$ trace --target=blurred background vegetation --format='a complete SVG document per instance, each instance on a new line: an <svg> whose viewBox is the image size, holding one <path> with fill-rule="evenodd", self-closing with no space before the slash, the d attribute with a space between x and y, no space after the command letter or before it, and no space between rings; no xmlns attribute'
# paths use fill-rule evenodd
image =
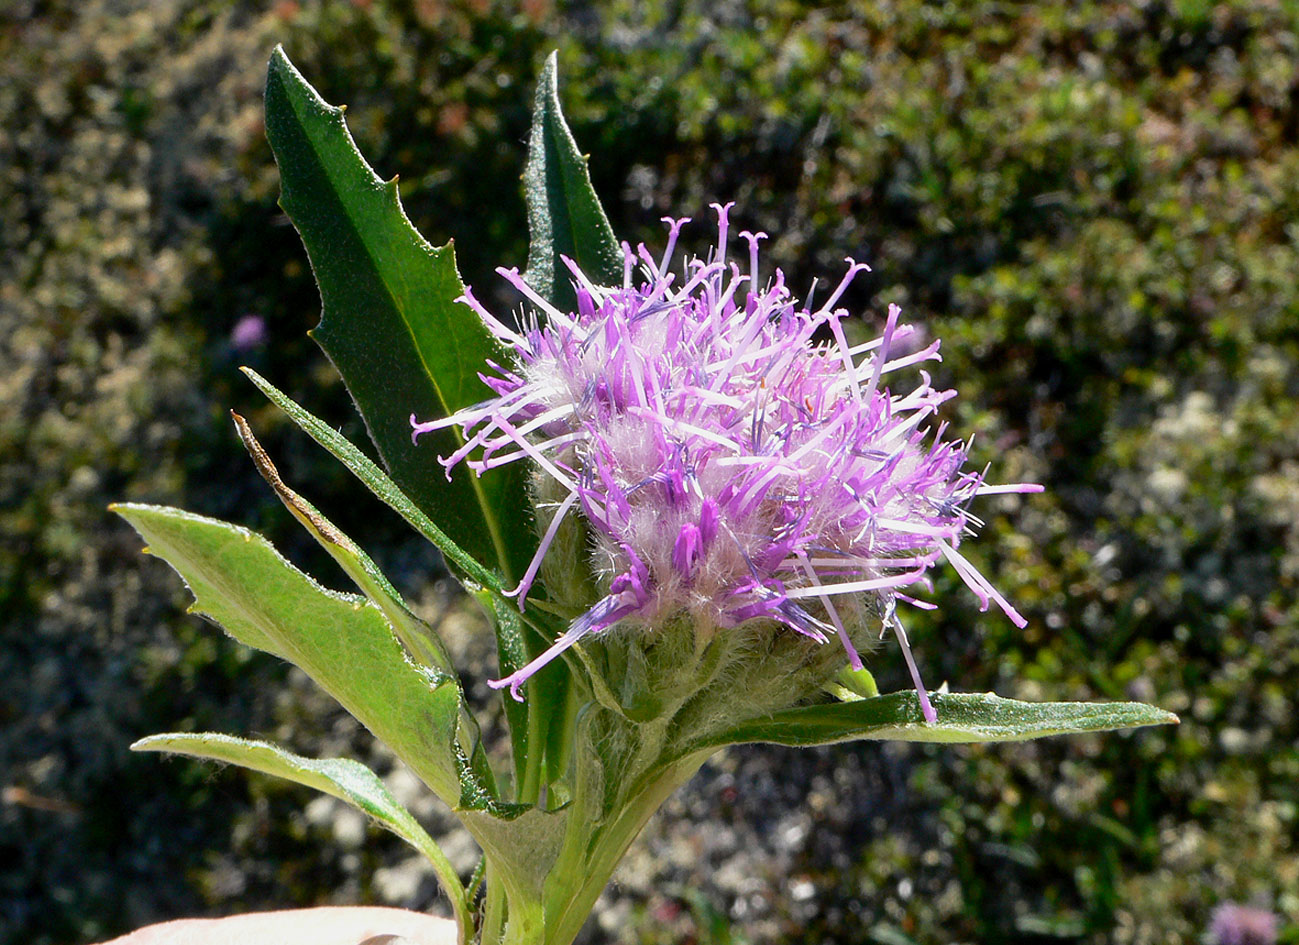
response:
<svg viewBox="0 0 1299 945"><path fill-rule="evenodd" d="M986 501L987 529L969 553L1031 620L1025 632L976 609L953 575L939 578L942 609L913 628L929 681L1027 699L1144 699L1182 714L1180 728L985 748L853 745L805 753L753 747L719 757L652 824L584 934L587 943L1199 942L1221 902L1253 903L1281 914L1281 940L1299 943L1299 723L1299 144L1299 9L1292 1L946 2L345 0L234 4L215 0L8 0L0 11L0 631L0 943L84 943L150 920L278 905L366 901L438 909L433 881L404 849L329 801L263 778L128 753L132 739L159 730L214 729L278 739L307 754L354 754L388 772L392 761L296 673L183 614L186 591L105 508L114 499L166 502L257 527L335 587L345 584L279 509L238 448L225 410L246 414L290 480L361 540L427 614L439 617L473 679L489 665L486 632L445 581L437 559L260 400L235 367L247 362L357 440L363 436L333 370L306 336L319 304L299 240L275 205L278 178L263 135L260 94L268 51L278 41L329 101L347 103L354 136L381 174L399 173L407 212L434 243L454 237L464 279L505 308L494 265L525 260L526 230L519 187L533 79L546 52L559 48L563 102L619 236L660 245L662 215L706 216L710 200L737 200L734 220L772 234L768 256L799 287L839 276L847 253L875 267L848 301L868 331L891 301L945 342L937 380L961 389L948 415L999 479L1045 482L1045 495ZM391 780L467 867L470 851L399 769ZM907 680L887 649L872 668L895 689Z"/></svg>

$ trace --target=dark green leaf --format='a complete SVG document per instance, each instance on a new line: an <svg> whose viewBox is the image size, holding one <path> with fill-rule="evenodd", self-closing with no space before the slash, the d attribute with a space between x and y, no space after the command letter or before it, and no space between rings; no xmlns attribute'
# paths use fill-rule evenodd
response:
<svg viewBox="0 0 1299 945"><path fill-rule="evenodd" d="M480 592L476 596L493 621L497 646L499 672L502 678L525 666L529 659L526 641L526 629L518 612L503 599L485 592ZM528 724L530 709L528 703L520 703L504 692L502 703L509 729L516 790L516 796L525 779L525 765L529 756L531 734Z"/></svg>
<svg viewBox="0 0 1299 945"><path fill-rule="evenodd" d="M692 746L690 750L749 742L762 742L793 746L807 746L862 739L954 743L1017 741L1053 735L1103 731L1178 722L1176 715L1141 703L1029 703L1000 698L994 694L933 694L932 699L938 718L935 724L925 724L915 693L909 691L855 701L795 708L746 722Z"/></svg>
<svg viewBox="0 0 1299 945"><path fill-rule="evenodd" d="M623 274L623 255L591 182L586 158L579 151L563 115L558 97L557 56L554 52L548 58L536 90L532 128L524 180L530 235L530 247L525 278L530 286L562 310L575 311L576 299L571 286L571 274L561 261L561 254L574 260L593 283L605 285L621 285Z"/></svg>
<svg viewBox="0 0 1299 945"><path fill-rule="evenodd" d="M343 110L326 104L278 48L270 61L266 90L266 128L282 174L281 204L301 234L319 284L323 305L322 320L312 334L339 370L395 483L454 540L480 561L497 563L508 580L524 571L534 544L521 472L511 467L479 479L467 473L448 481L436 456L454 451L461 442L452 429L411 442L410 415L426 420L444 416L490 395L477 376L488 358L502 358L500 347L471 309L455 301L463 292L450 245L435 249L415 230L401 208L395 181L381 181L359 153L343 121Z"/></svg>

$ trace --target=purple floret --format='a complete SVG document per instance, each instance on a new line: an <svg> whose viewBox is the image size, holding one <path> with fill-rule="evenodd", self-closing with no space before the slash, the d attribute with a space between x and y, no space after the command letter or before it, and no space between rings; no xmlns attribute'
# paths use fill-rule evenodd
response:
<svg viewBox="0 0 1299 945"><path fill-rule="evenodd" d="M1278 937L1279 917L1269 909L1232 902L1225 902L1216 907L1212 915L1209 938L1213 945L1275 945Z"/></svg>
<svg viewBox="0 0 1299 945"><path fill-rule="evenodd" d="M494 318L467 290L463 300L516 355L517 362L482 378L496 396L447 418L413 425L415 435L455 425L464 431L465 446L441 460L447 471L462 462L478 473L519 460L534 461L563 491L534 559L515 592L522 606L564 517L579 514L593 539L591 560L609 590L538 659L493 685L518 690L539 668L579 640L621 622L651 627L675 614L690 614L696 626L727 629L758 619L775 621L820 642L837 635L853 668L863 665L834 603L841 595L870 598L901 644L928 722L935 718L895 609L896 602L920 603L901 591L925 583L928 568L945 558L986 607L993 601L1020 627L1024 619L956 549L977 522L965 509L977 494L1041 491L1035 484L985 486L981 474L963 471L969 444L942 440L943 426L931 433L924 425L955 392L935 390L923 369L910 392L895 397L883 383L885 375L938 358L938 341L889 359L914 332L891 305L881 338L850 347L840 324L848 312L834 307L857 274L868 268L853 261L837 289L815 311L792 296L779 269L765 285L758 278L758 234L740 233L749 245L747 272L728 260L728 207L714 205L719 218L717 247L708 260L690 259L680 280L669 264L684 220L669 220L668 247L660 260L626 246L623 285L596 287L572 263L578 311L561 313L530 289L516 270L499 270L546 318L519 333ZM833 341L816 342L823 328Z"/></svg>

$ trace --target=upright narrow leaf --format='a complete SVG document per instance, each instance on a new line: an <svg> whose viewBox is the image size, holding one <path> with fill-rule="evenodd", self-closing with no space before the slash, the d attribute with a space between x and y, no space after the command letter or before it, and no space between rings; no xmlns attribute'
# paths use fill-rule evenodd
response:
<svg viewBox="0 0 1299 945"><path fill-rule="evenodd" d="M530 246L525 277L529 285L561 309L573 311L577 302L570 283L571 275L562 262L561 255L574 259L588 277L602 285L622 284L623 256L608 220L591 183L586 157L581 154L564 118L558 97L557 56L554 52L548 57L536 91L532 128L524 180L530 235Z"/></svg>
<svg viewBox="0 0 1299 945"><path fill-rule="evenodd" d="M498 595L480 591L475 595L493 623L497 645L499 674L504 678L526 664L530 657L526 640L527 632L519 613ZM529 718L540 719L528 704L519 702L507 696L502 701L510 735L516 800L520 799L526 776L525 766L531 751L530 741L531 733L528 723Z"/></svg>
<svg viewBox="0 0 1299 945"><path fill-rule="evenodd" d="M427 623L411 612L399 593L364 550L332 523L309 502L288 487L244 418L231 411L237 431L258 470L288 510L348 575L369 600L379 607L408 653L419 663L452 675L456 672L444 643Z"/></svg>
<svg viewBox="0 0 1299 945"><path fill-rule="evenodd" d="M501 676L510 674L541 653L561 631L552 617L534 612L525 622L514 601L502 594L503 585L495 573L487 571L437 527L373 462L330 426L319 420L251 369L244 368L246 375L278 406L306 432L353 472L377 497L390 506L433 543L462 574L483 589L477 595L496 628ZM530 754L529 741L533 730L546 746L562 738L570 682L566 665L558 661L545 669L545 686L535 687L543 694L521 705L505 694L503 703L509 726L516 769L516 789L524 784L522 764L530 757L535 769L544 759ZM558 752L547 750L544 760L553 773L564 763ZM545 634L534 625L539 623L545 630Z"/></svg>
<svg viewBox="0 0 1299 945"><path fill-rule="evenodd" d="M251 369L244 367L243 371L268 398L279 407L305 432L349 469L374 495L395 511L434 545L461 574L474 582L499 594L503 586L496 573L488 570L439 528L379 467L338 431L310 413Z"/></svg>
<svg viewBox="0 0 1299 945"><path fill-rule="evenodd" d="M281 204L301 234L319 284L323 306L321 322L312 334L339 370L395 483L444 531L479 560L497 565L507 577L523 573L534 544L520 471L498 470L483 479L461 475L449 482L435 457L459 446L458 435L450 429L412 444L409 416L429 419L445 416L489 394L477 376L487 359L502 357L496 342L471 309L454 301L464 292L450 245L434 249L413 227L399 203L396 181L382 181L359 153L343 121L343 110L326 104L278 48L270 61L266 90L266 128L281 171Z"/></svg>
<svg viewBox="0 0 1299 945"><path fill-rule="evenodd" d="M580 152L565 119L559 102L557 54L552 53L547 59L536 90L524 186L529 221L530 245L525 277L530 286L561 310L576 310L576 298L563 257L573 259L589 278L600 284L622 284L623 254L590 180L587 158ZM564 764L563 747L573 684L567 664L557 660L544 669L523 713L509 705L511 699L504 697L516 753L526 745L529 764L535 766L522 783L525 789L539 780L556 778ZM554 641L525 630L528 660L537 657ZM526 713L528 735L521 734L515 716ZM508 662L506 650L501 649L503 675Z"/></svg>

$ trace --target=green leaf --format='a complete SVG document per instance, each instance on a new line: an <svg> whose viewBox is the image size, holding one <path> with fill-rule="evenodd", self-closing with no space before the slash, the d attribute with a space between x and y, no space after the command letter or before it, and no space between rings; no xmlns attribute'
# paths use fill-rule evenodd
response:
<svg viewBox="0 0 1299 945"><path fill-rule="evenodd" d="M566 772L574 683L567 662L557 659L536 674L528 687L525 702L521 703L512 698L506 689L502 691L502 704L508 722L515 773L516 799L531 805L539 801L542 785L562 778ZM501 677L508 676L541 654L559 634L554 616L532 614L526 623L511 599L480 593L478 599L493 621L497 641L498 659Z"/></svg>
<svg viewBox="0 0 1299 945"><path fill-rule="evenodd" d="M310 787L351 804L406 841L429 859L452 906L461 934L459 942L463 945L466 932L472 930L472 918L465 891L453 866L436 843L407 810L398 803L377 775L361 763L348 759L308 759L266 742L252 741L215 733L172 733L147 737L134 743L131 750L165 752L237 765Z"/></svg>
<svg viewBox="0 0 1299 945"><path fill-rule="evenodd" d="M326 518L310 503L288 487L243 418L232 412L238 433L259 471L291 513L352 579L365 596L383 612L394 632L410 656L421 665L436 669L454 678L456 670L445 645L434 629L410 610L400 595L365 552ZM462 703L459 737L461 746L473 746L471 771L477 780L481 780L491 794L495 795L495 779L486 761L476 720Z"/></svg>
<svg viewBox="0 0 1299 945"><path fill-rule="evenodd" d="M327 519L310 503L287 486L244 418L232 412L237 431L260 473L290 512L353 580L368 599L380 608L408 653L418 662L453 676L456 671L444 644L433 628L409 610L400 595L366 553Z"/></svg>
<svg viewBox="0 0 1299 945"><path fill-rule="evenodd" d="M499 670L501 677L506 677L526 665L529 660L525 626L518 611L502 598L480 591L476 597L492 621L496 638ZM530 706L503 694L502 703L509 730L517 798L521 797L528 776L525 768L530 755L532 734L528 724L530 716L539 724L540 716L530 710Z"/></svg>
<svg viewBox="0 0 1299 945"><path fill-rule="evenodd" d="M190 610L212 618L241 643L272 653L297 665L394 751L448 806L456 807L463 791L461 773L463 753L456 744L457 727L463 701L455 678L410 662L381 610L363 597L329 591L282 558L266 539L246 529L179 510L147 505L122 504L112 507L148 542L148 552L164 558L185 580L196 600Z"/></svg>
<svg viewBox="0 0 1299 945"><path fill-rule="evenodd" d="M525 622L514 601L503 595L500 578L480 565L425 516L381 469L332 427L319 420L251 369L242 369L260 390L310 436L344 464L378 497L433 543L463 575L486 591L475 595L491 619L496 632L501 676L509 675L543 650L559 633L552 615L531 613ZM556 660L536 677L544 681L531 689L542 694L521 705L506 694L501 695L509 726L516 771L515 784L522 787L526 780L522 766L532 757L532 771L537 772L545 760L553 778L560 776L565 751L562 743L568 698L572 684L566 664ZM533 735L548 748L545 758L530 755L529 745Z"/></svg>
<svg viewBox="0 0 1299 945"><path fill-rule="evenodd" d="M497 563L508 582L523 572L535 547L521 471L510 467L479 479L466 473L449 481L436 456L454 451L462 440L451 428L411 443L410 415L426 420L446 416L491 394L476 376L489 358L502 359L502 349L472 310L454 301L464 292L450 245L434 249L415 229L401 208L395 180L383 182L363 159L345 126L342 109L328 106L277 47L270 62L266 88L266 129L281 172L281 204L303 237L324 303L321 322L312 334L338 368L394 481L441 529L479 561Z"/></svg>
<svg viewBox="0 0 1299 945"><path fill-rule="evenodd" d="M623 277L623 255L591 182L586 158L579 151L563 115L558 97L557 54L552 53L547 60L536 91L524 185L530 232L530 245L525 279L532 288L563 311L575 311L576 298L571 285L571 274L559 256L569 256L595 284L620 285Z"/></svg>
<svg viewBox="0 0 1299 945"><path fill-rule="evenodd" d="M512 817L501 816L499 812L462 809L456 813L485 851L493 867L511 887L528 899L537 899L562 845L568 818L566 811L544 811L538 808L529 808Z"/></svg>
<svg viewBox="0 0 1299 945"><path fill-rule="evenodd" d="M547 866L542 854L557 848L566 815L500 803L477 775L469 756L456 741L457 720L464 707L455 679L409 662L381 610L365 598L326 590L282 558L264 538L241 527L164 507L126 504L113 506L149 543L148 551L165 559L183 576L196 599L191 609L216 621L240 642L270 652L299 666L389 747L455 812L496 864L520 888L533 889ZM527 850L534 859L526 863L512 862L511 851Z"/></svg>
<svg viewBox="0 0 1299 945"><path fill-rule="evenodd" d="M1053 735L1094 732L1179 722L1174 714L1141 703L1030 703L1003 699L991 693L931 694L938 721L926 725L915 693L909 691L849 702L800 707L742 723L690 746L689 751L738 743L759 742L795 746L808 746L863 739L955 743L1017 741Z"/></svg>
<svg viewBox="0 0 1299 945"><path fill-rule="evenodd" d="M437 526L380 468L353 444L330 426L313 415L251 369L244 367L243 371L262 392L305 432L342 463L378 498L395 511L441 551L453 568L479 585L498 593L502 590L501 580L495 573L488 570Z"/></svg>

